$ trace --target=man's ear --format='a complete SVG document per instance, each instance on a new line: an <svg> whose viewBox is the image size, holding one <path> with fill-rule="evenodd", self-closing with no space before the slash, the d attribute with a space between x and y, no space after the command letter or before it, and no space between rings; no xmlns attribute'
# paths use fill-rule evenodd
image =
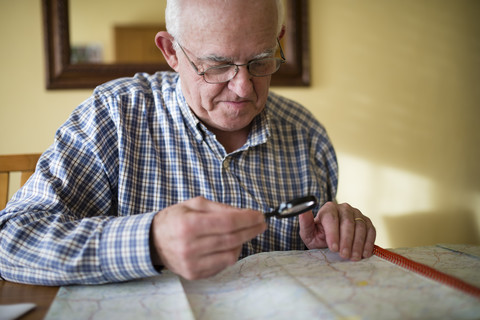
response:
<svg viewBox="0 0 480 320"><path fill-rule="evenodd" d="M155 42L157 46L161 51L166 60L169 65L173 70L177 71L178 64L178 60L177 56L176 51L173 47L173 43L174 39L167 31L162 31L157 33L155 38Z"/></svg>
<svg viewBox="0 0 480 320"><path fill-rule="evenodd" d="M283 24L280 32L278 36L278 38L279 40L283 38L285 34L286 30L285 24L284 26Z"/></svg>

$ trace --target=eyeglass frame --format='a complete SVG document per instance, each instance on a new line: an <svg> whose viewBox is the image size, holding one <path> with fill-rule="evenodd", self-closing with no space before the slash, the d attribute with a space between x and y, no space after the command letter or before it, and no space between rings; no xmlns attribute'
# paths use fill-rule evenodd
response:
<svg viewBox="0 0 480 320"><path fill-rule="evenodd" d="M254 77L263 77L271 75L277 72L282 64L287 62L281 45L278 37L277 40L279 47L281 59L275 58L263 58L251 60L244 64L227 63L216 66L210 67L202 72L200 72L198 68L190 58L187 54L183 47L176 40L176 44L178 45L197 74L203 78L206 83L212 84L216 84L225 83L233 79L238 73L240 66L246 66L249 74ZM280 65L276 71L270 74L264 75L263 76L253 75L250 71L249 64L253 62L264 60L265 59L276 59L280 60ZM227 80L219 82L208 82L205 78L205 74L208 70L221 68L227 66L235 66L235 72L231 78Z"/></svg>

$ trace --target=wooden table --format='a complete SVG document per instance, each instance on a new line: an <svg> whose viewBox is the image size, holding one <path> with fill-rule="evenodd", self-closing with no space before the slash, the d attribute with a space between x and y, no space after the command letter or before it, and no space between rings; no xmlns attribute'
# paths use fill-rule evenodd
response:
<svg viewBox="0 0 480 320"><path fill-rule="evenodd" d="M46 315L50 306L54 299L60 287L40 286L21 284L0 280L0 304L28 303L32 303L36 304L36 308L30 311L20 318L22 320L43 319Z"/></svg>

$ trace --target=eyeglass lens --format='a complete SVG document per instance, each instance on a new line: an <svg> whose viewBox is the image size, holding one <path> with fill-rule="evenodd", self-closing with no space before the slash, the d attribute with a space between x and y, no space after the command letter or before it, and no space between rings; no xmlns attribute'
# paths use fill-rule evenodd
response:
<svg viewBox="0 0 480 320"><path fill-rule="evenodd" d="M281 59L275 58L264 58L266 59L255 60L248 63L247 66L248 72L253 76L261 77L270 75L276 72L280 67L283 62ZM211 83L219 83L228 81L232 79L237 74L239 66L231 64L233 65L225 65L214 67L209 68L204 71L203 74L205 81Z"/></svg>
<svg viewBox="0 0 480 320"><path fill-rule="evenodd" d="M282 218L291 217L298 215L312 209L316 206L318 202L315 196L309 194L308 196L297 198L293 200L281 203L277 208L270 212L265 213L265 217L270 217L274 216L278 218Z"/></svg>

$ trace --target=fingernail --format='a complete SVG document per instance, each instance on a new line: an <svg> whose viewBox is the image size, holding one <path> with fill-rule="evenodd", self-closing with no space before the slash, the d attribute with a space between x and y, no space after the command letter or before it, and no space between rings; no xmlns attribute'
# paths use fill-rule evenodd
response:
<svg viewBox="0 0 480 320"><path fill-rule="evenodd" d="M353 253L351 259L352 260L353 260L357 261L361 259L361 258L358 253Z"/></svg>
<svg viewBox="0 0 480 320"><path fill-rule="evenodd" d="M341 253L342 257L347 258L349 257L349 250L346 248L344 248Z"/></svg>
<svg viewBox="0 0 480 320"><path fill-rule="evenodd" d="M333 252L337 252L338 250L338 245L337 243L333 243L331 246L331 251Z"/></svg>

